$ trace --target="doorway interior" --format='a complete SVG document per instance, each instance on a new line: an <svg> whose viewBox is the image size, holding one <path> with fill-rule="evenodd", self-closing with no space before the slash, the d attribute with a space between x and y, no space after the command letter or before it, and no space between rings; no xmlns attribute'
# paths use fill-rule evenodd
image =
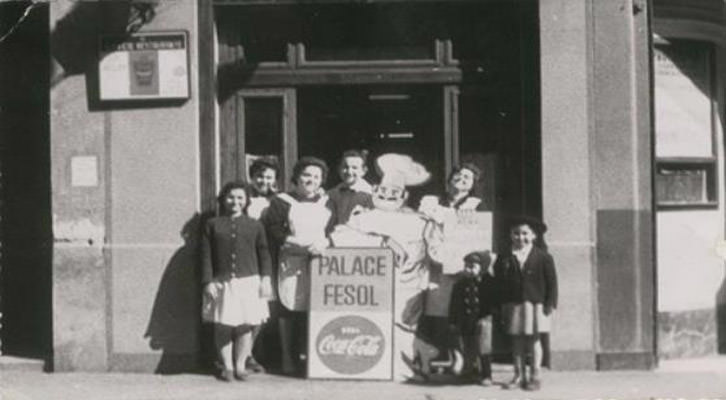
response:
<svg viewBox="0 0 726 400"><path fill-rule="evenodd" d="M372 163L380 154L392 152L408 155L425 166L432 175L432 179L424 185L413 189L411 194L413 203L423 194L435 192L443 183L443 176L445 172L442 107L442 87L434 85L405 86L329 86L302 88L297 92L299 155L315 155L325 160L332 169L336 167L342 152L351 149L364 149L368 151L371 162L367 179L374 184L379 178ZM332 173L327 183L328 188L336 185L340 180L336 173Z"/></svg>

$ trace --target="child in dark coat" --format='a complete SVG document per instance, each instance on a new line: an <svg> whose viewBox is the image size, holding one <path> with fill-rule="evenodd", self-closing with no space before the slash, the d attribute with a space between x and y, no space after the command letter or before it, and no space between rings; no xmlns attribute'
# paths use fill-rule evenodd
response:
<svg viewBox="0 0 726 400"><path fill-rule="evenodd" d="M467 255L464 259L465 266L452 290L449 314L449 322L454 331L458 333L460 345L464 358L464 371L468 371L483 386L492 386L492 378L490 354L492 349L492 314L495 304L493 281L493 277L489 272L491 257L489 252L475 252Z"/></svg>
<svg viewBox="0 0 726 400"><path fill-rule="evenodd" d="M520 386L526 390L539 390L541 383L539 375L542 356L542 350L539 338L541 334L550 331L550 317L557 305L558 295L557 277L553 257L547 252L544 237L547 227L543 222L533 217L521 216L510 219L509 223L511 248L508 252L501 253L494 266L494 273L497 279L498 299L501 303L507 331L512 338L514 369L514 377L505 387L512 388ZM531 354L529 377L525 366L527 353Z"/></svg>

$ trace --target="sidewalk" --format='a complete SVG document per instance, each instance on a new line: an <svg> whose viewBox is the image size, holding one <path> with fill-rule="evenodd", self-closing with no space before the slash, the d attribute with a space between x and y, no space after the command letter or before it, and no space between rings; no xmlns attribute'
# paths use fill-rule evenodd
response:
<svg viewBox="0 0 726 400"><path fill-rule="evenodd" d="M418 400L545 399L726 399L726 356L709 362L677 363L664 363L657 371L577 372L545 372L542 391L528 392L520 390L504 390L497 386L485 388L472 385L462 386L432 386L385 382L334 381L306 380L268 375L254 375L245 383L221 383L210 376L189 374L164 376L149 374L101 373L46 373L18 370L0 371L0 400L44 400L189 399L199 400L210 399L320 399L353 400L414 399ZM510 377L508 366L496 365L494 381L504 381Z"/></svg>

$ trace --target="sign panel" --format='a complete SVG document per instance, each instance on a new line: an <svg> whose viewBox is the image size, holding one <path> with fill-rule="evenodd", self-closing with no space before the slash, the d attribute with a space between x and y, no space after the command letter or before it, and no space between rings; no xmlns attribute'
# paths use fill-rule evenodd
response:
<svg viewBox="0 0 726 400"><path fill-rule="evenodd" d="M189 97L188 44L186 32L147 32L126 37L105 36L101 38L99 70L100 100L168 99L184 99Z"/></svg>
<svg viewBox="0 0 726 400"><path fill-rule="evenodd" d="M308 370L308 376L312 378L351 379L392 379L393 331L393 293L394 261L391 249L371 248L331 248L311 262L310 308Z"/></svg>
<svg viewBox="0 0 726 400"><path fill-rule="evenodd" d="M463 267L463 258L468 254L475 251L491 250L492 246L492 212L458 211L452 211L445 214L443 222L443 239L442 246L440 250L440 259L443 265L443 272L446 274L453 274L459 272Z"/></svg>

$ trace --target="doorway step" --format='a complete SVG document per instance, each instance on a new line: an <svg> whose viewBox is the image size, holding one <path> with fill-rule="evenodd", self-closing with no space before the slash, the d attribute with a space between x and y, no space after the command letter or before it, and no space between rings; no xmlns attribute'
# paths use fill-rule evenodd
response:
<svg viewBox="0 0 726 400"><path fill-rule="evenodd" d="M20 357L5 355L0 355L0 371L20 370L25 371L35 371L42 372L44 369L44 360L36 358L32 358Z"/></svg>

